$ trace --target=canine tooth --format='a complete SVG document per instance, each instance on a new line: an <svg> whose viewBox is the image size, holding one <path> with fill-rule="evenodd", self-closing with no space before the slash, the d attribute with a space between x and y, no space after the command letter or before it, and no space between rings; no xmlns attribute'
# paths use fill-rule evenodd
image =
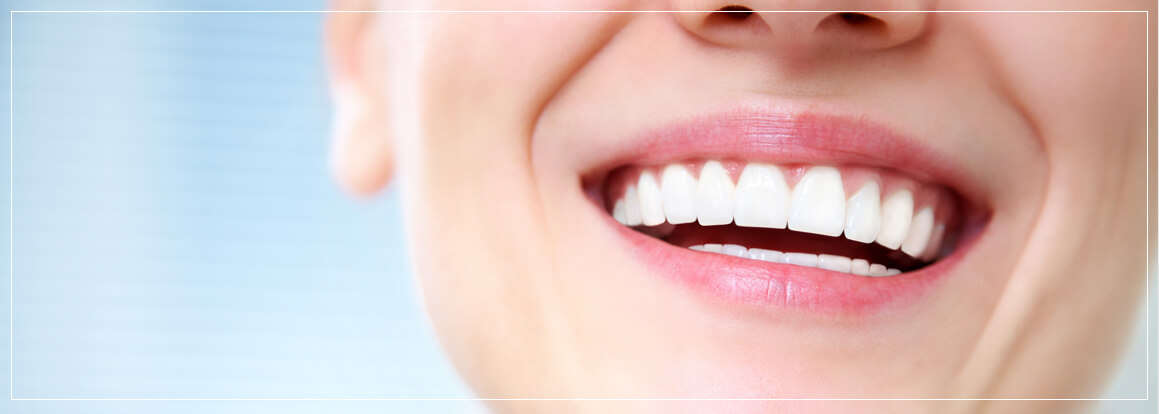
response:
<svg viewBox="0 0 1159 414"><path fill-rule="evenodd" d="M734 244L724 244L722 247L722 253L727 255L741 257L747 257L747 249L743 246L738 245Z"/></svg>
<svg viewBox="0 0 1159 414"><path fill-rule="evenodd" d="M703 226L718 225L725 225L732 222L734 190L734 184L721 163L717 161L708 161L702 167L696 189L696 196L695 209L698 223Z"/></svg>
<svg viewBox="0 0 1159 414"><path fill-rule="evenodd" d="M901 246L908 233L913 214L913 195L908 189L900 189L884 199L882 203L882 222L881 229L876 239L877 243L891 249L896 249Z"/></svg>
<svg viewBox="0 0 1159 414"><path fill-rule="evenodd" d="M843 186L840 174L834 167L820 166L811 168L801 179L793 190L791 197L788 221L788 228L797 231L833 236L840 235L844 229L845 213L845 199Z"/></svg>
<svg viewBox="0 0 1159 414"><path fill-rule="evenodd" d="M615 202L613 209L613 218L617 221L622 224L627 224L627 220L625 203L623 199L620 199Z"/></svg>
<svg viewBox="0 0 1159 414"><path fill-rule="evenodd" d="M900 248L903 252L915 258L925 251L933 229L933 222L934 218L932 209L928 207L924 207L913 218L908 235Z"/></svg>
<svg viewBox="0 0 1159 414"><path fill-rule="evenodd" d="M624 196L626 216L626 222L628 226L636 226L641 224L640 210L638 194L636 188L633 186L628 186Z"/></svg>
<svg viewBox="0 0 1159 414"><path fill-rule="evenodd" d="M704 251L704 249L703 245L695 245L687 247L689 248L689 249L697 251Z"/></svg>
<svg viewBox="0 0 1159 414"><path fill-rule="evenodd" d="M722 253L723 245L721 244L714 244L708 243L710 244L704 244L703 247L704 251L709 252L718 253Z"/></svg>
<svg viewBox="0 0 1159 414"><path fill-rule="evenodd" d="M901 273L901 271L899 269L891 268L887 270L886 276L891 276L896 275Z"/></svg>
<svg viewBox="0 0 1159 414"><path fill-rule="evenodd" d="M809 267L817 267L819 259L817 255L802 253L784 253L782 257L783 262L785 263Z"/></svg>
<svg viewBox="0 0 1159 414"><path fill-rule="evenodd" d="M888 269L884 265L878 264L871 264L869 267L869 271L868 276L878 277L885 276L888 274Z"/></svg>
<svg viewBox="0 0 1159 414"><path fill-rule="evenodd" d="M834 255L822 254L818 256L818 267L824 269L846 273L851 273L851 259L847 257Z"/></svg>
<svg viewBox="0 0 1159 414"><path fill-rule="evenodd" d="M863 259L853 259L851 262L851 273L857 275L867 276L869 273L869 267L870 265L867 260Z"/></svg>
<svg viewBox="0 0 1159 414"><path fill-rule="evenodd" d="M662 207L667 221L672 224L682 224L696 221L695 198L697 181L686 167L676 164L668 165L663 171L661 179Z"/></svg>
<svg viewBox="0 0 1159 414"><path fill-rule="evenodd" d="M926 249L921 258L922 260L930 261L937 258L941 250L941 245L944 239L945 231L945 224L937 224L934 228L929 242Z"/></svg>
<svg viewBox="0 0 1159 414"><path fill-rule="evenodd" d="M844 232L847 239L864 243L871 243L877 237L882 225L881 204L879 185L874 181L869 181L848 200Z"/></svg>
<svg viewBox="0 0 1159 414"><path fill-rule="evenodd" d="M638 194L640 206L640 212L642 224L649 226L655 226L665 222L665 215L663 210L662 197L661 191L654 175L650 172L644 171L640 176L638 180Z"/></svg>
<svg viewBox="0 0 1159 414"><path fill-rule="evenodd" d="M748 257L751 259L777 263L781 261L783 253L779 251L755 248L750 248L748 251Z"/></svg>
<svg viewBox="0 0 1159 414"><path fill-rule="evenodd" d="M787 223L787 216L790 192L787 184L779 168L773 165L754 163L750 163L743 170L736 186L734 198L735 207L734 212L734 220L737 226L774 228L785 228Z"/></svg>

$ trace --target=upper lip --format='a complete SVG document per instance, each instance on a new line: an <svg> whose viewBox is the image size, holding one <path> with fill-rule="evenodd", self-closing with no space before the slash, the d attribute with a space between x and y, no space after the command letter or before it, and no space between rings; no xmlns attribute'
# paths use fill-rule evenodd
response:
<svg viewBox="0 0 1159 414"><path fill-rule="evenodd" d="M793 112L746 105L694 117L648 130L644 133L626 138L621 145L606 152L606 156L583 174L584 181L590 185L603 179L606 174L617 167L631 164L646 165L688 159L734 158L752 162L811 164L851 164L890 168L922 181L943 185L955 191L967 204L982 204L979 184L973 182L953 157L941 153L910 136L867 118L833 115L805 110Z"/></svg>
<svg viewBox="0 0 1159 414"><path fill-rule="evenodd" d="M607 222L619 228L633 250L659 272L710 296L723 296L733 302L760 302L813 309L847 310L896 306L900 300L916 298L959 263L986 222L985 209L971 206L983 205L978 186L950 155L940 153L916 139L865 117L852 117L805 110L793 112L748 105L716 112L661 126L630 137L604 154L603 159L583 174L584 184L597 207L605 205L599 187L610 171L625 165L652 165L691 159L728 159L787 164L847 164L889 168L922 181L942 185L957 193L964 204L958 211L962 215L958 246L953 253L932 265L910 273L910 277L886 278L838 277L826 271L705 254L670 245L624 227L609 217Z"/></svg>

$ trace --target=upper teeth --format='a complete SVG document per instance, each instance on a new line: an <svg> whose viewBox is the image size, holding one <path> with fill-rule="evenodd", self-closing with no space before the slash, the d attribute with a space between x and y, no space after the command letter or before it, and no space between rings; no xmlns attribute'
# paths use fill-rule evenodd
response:
<svg viewBox="0 0 1159 414"><path fill-rule="evenodd" d="M843 231L846 217L846 203L841 175L835 168L822 166L811 168L801 179L793 190L789 204L790 213L787 227L792 230L834 236L840 235Z"/></svg>
<svg viewBox="0 0 1159 414"><path fill-rule="evenodd" d="M746 227L785 228L795 231L834 236L844 235L847 239L863 243L875 242L890 249L899 249L910 256L930 260L938 254L946 225L936 222L933 206L920 206L915 215L915 201L913 192L906 188L896 188L882 198L880 181L870 178L847 198L841 171L831 166L815 166L807 169L791 189L780 166L753 162L746 165L735 184L721 161L706 161L697 178L685 164L670 164L654 172L643 171L634 184L628 185L622 197L615 202L612 213L616 220L630 226L655 226L663 223L680 224L696 222L704 226L734 224Z"/></svg>

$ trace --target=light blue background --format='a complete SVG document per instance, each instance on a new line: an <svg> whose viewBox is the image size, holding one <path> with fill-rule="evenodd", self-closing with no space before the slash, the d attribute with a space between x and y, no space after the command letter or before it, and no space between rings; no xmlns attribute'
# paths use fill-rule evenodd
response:
<svg viewBox="0 0 1159 414"><path fill-rule="evenodd" d="M69 14L23 13L13 16L14 146L13 158L14 396L23 398L470 398L442 355L423 315L408 268L397 199L390 193L367 201L349 197L334 184L326 165L329 101L320 46L322 14ZM18 402L12 412L151 411L161 408L192 412L317 410L366 411L463 411L476 403L100 403ZM53 8L174 9L237 9L236 1L177 4L50 3ZM322 2L246 2L245 8L318 10ZM13 5L15 9L40 9L43 1Z"/></svg>
<svg viewBox="0 0 1159 414"><path fill-rule="evenodd" d="M329 111L320 46L321 14L67 14L23 13L14 15L13 297L14 395L19 398L453 398L470 396L441 354L422 313L408 269L397 202L392 193L370 200L350 199L333 184L325 163ZM477 402L100 402L0 401L0 412L448 412L479 411ZM196 9L318 10L320 2L119 2L9 2L12 9ZM1137 333L1131 359L1107 396L1143 396L1143 336ZM1102 412L1131 412L1147 404L1121 403L1101 406Z"/></svg>

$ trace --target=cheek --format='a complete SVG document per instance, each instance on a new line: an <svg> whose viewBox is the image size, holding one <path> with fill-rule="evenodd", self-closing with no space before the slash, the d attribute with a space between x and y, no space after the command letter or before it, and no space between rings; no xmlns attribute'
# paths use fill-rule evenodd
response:
<svg viewBox="0 0 1159 414"><path fill-rule="evenodd" d="M553 299L552 266L546 250L552 238L543 221L545 193L553 189L536 181L530 158L534 122L545 103L568 75L595 51L604 35L621 17L610 14L573 15L556 13L534 14L423 14L409 33L390 41L399 51L423 45L408 56L398 56L394 70L412 75L387 85L391 98L390 119L413 120L413 125L394 125L394 138L398 145L398 185L403 199L414 264L426 306L445 349L464 375L486 395L504 387L486 375L507 372L499 382L534 377L517 371L534 367L509 362L507 356L541 360L551 338L553 310L543 303ZM518 385L522 392L534 394L533 387L562 386L541 383Z"/></svg>
<svg viewBox="0 0 1159 414"><path fill-rule="evenodd" d="M423 49L416 63L417 84L413 95L393 100L395 112L411 111L418 124L400 134L399 177L403 190L412 202L408 218L421 222L419 231L431 233L430 239L417 240L421 248L444 249L449 247L460 248L472 257L529 256L509 249L542 246L541 192L551 190L537 185L530 156L534 143L531 138L539 112L567 76L597 48L599 37L616 17L608 14L572 15L557 13L531 14L501 13L423 15ZM519 267L509 263L481 269L507 269ZM455 266L479 269L472 259Z"/></svg>
<svg viewBox="0 0 1159 414"><path fill-rule="evenodd" d="M1025 115L1033 121L1052 160L1052 167L1085 167L1088 173L1121 169L1104 167L1118 166L1128 149L1143 149L1144 139L1147 63L1146 16L1140 13L1083 13L1024 16L980 13L969 17L983 49L990 53L994 68L1004 82L1000 87L1021 105Z"/></svg>
<svg viewBox="0 0 1159 414"><path fill-rule="evenodd" d="M1044 191L1046 198L1029 232L1030 238L996 311L995 322L980 344L977 354L1008 362L1000 370L1011 373L997 389L1071 390L1073 396L1088 388L1075 384L1097 378L1111 366L1105 358L1073 358L1077 355L1111 355L1092 350L1113 349L1140 293L1145 275L1145 245L1146 103L1146 17L1139 13L1078 13L1037 15L971 14L967 23L994 65L990 68L998 75L1000 91L1011 96L1034 126L1049 164ZM1092 375L1048 381L1040 374L1032 378L1017 374L1034 372L1034 366L1046 366L1058 360L1075 360L1075 370L1088 370Z"/></svg>
<svg viewBox="0 0 1159 414"><path fill-rule="evenodd" d="M1147 71L1146 16L1140 13L1075 13L1020 16L1005 14L971 14L969 24L993 63L991 69L998 74L1001 92L1010 95L1033 126L1050 163L1043 216L1058 217L1058 227L1087 237L1070 237L1092 247L1102 240L1115 238L1107 229L1128 225L1142 225L1144 213L1124 214L1115 208L1123 207L1134 213L1134 206L1143 206L1146 157L1146 83Z"/></svg>

